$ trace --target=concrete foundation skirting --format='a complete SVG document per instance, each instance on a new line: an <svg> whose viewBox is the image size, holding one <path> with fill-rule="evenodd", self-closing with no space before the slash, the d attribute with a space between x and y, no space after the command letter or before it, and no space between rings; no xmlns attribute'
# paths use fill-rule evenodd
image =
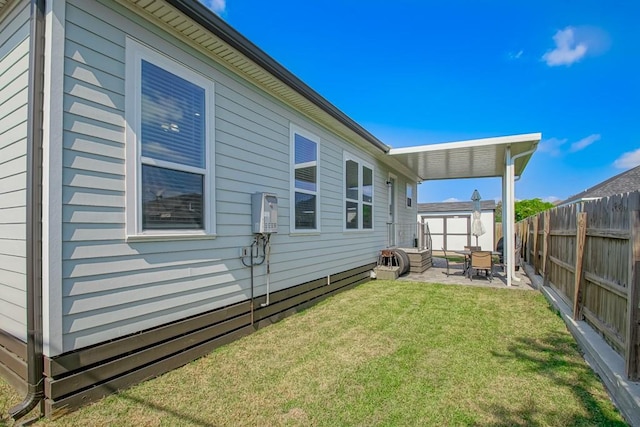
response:
<svg viewBox="0 0 640 427"><path fill-rule="evenodd" d="M540 290L547 299L559 312L567 327L577 342L584 354L585 360L602 380L614 403L631 426L640 426L640 384L626 379L624 359L609 346L600 335L589 326L586 322L573 320L572 310L552 288L543 286L543 278L535 274L532 267L525 263L526 274L531 278L532 286Z"/></svg>

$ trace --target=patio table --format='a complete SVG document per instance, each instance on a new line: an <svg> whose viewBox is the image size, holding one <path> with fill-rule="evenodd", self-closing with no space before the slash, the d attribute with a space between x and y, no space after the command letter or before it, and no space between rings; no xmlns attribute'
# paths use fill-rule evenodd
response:
<svg viewBox="0 0 640 427"><path fill-rule="evenodd" d="M462 255L465 257L463 272L466 277L471 263L471 255L472 251L470 250L453 250L452 252L457 254ZM492 256L501 255L501 252L495 251L491 251Z"/></svg>

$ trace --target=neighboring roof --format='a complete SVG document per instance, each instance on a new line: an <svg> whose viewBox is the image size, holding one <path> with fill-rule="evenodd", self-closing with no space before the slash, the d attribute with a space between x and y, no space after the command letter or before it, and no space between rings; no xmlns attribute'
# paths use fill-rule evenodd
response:
<svg viewBox="0 0 640 427"><path fill-rule="evenodd" d="M572 196L558 204L563 205L577 202L585 200L595 199L623 193L637 191L640 187L640 165L610 178L590 188Z"/></svg>
<svg viewBox="0 0 640 427"><path fill-rule="evenodd" d="M388 153L399 160L417 173L423 180L433 180L463 178L496 177L501 177L505 175L507 147L510 147L511 156L515 157L524 153L528 153L515 160L515 176L521 175L541 138L541 133L526 134L435 144L404 148L394 148Z"/></svg>
<svg viewBox="0 0 640 427"><path fill-rule="evenodd" d="M418 213L426 213L449 212L473 212L473 201L462 201L460 202L450 202L428 203L418 203L417 207L418 209ZM493 200L487 200L485 201L481 201L481 208L483 211L494 210L496 209L496 202Z"/></svg>

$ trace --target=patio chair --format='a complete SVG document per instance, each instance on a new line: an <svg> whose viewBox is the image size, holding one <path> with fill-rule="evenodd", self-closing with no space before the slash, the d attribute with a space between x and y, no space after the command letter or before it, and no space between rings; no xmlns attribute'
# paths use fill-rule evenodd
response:
<svg viewBox="0 0 640 427"><path fill-rule="evenodd" d="M493 259L491 251L472 251L471 256L470 265L467 271L469 275L470 280L473 280L474 271L479 274L482 269L485 273L485 275L491 283L493 276Z"/></svg>
<svg viewBox="0 0 640 427"><path fill-rule="evenodd" d="M442 248L442 249L446 263L446 273L447 277L451 274L449 269L453 270L453 267L459 266L462 269L463 275L467 273L466 272L467 266L466 261L460 262L454 261L450 261L444 248Z"/></svg>
<svg viewBox="0 0 640 427"><path fill-rule="evenodd" d="M519 236L515 234L515 240L514 263L515 271L519 270L521 262L521 257L520 255L522 246L522 242ZM503 237L500 237L497 244L496 249L497 252L500 252L498 265L502 267L503 272L505 268L504 257L504 242Z"/></svg>

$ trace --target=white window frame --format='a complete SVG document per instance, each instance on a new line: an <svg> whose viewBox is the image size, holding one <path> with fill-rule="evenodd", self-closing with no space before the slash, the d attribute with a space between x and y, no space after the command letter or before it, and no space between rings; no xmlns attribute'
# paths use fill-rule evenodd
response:
<svg viewBox="0 0 640 427"><path fill-rule="evenodd" d="M343 232L369 232L374 231L375 225L375 182L376 172L374 167L369 163L363 160L359 157L347 151L343 151L343 181L342 216ZM347 183L347 173L346 162L350 160L358 164L358 200L347 198L346 181ZM358 228L347 228L346 219L346 203L349 202L357 202L358 216ZM363 202L363 180L364 176L363 167L370 169L372 174L372 187L371 202ZM371 228L363 228L363 221L362 208L364 204L371 205Z"/></svg>
<svg viewBox="0 0 640 427"><path fill-rule="evenodd" d="M290 123L290 234L316 234L321 232L321 217L320 213L321 209L320 182L320 149L321 141L319 137L305 129L293 123ZM295 160L295 136L296 134L308 139L316 144L316 161L302 164L308 166L315 164L316 168L316 191L295 188L295 176L296 166L300 167L302 165L296 165ZM316 196L316 228L312 229L305 228L303 229L297 229L295 224L296 220L295 213L295 193L297 192Z"/></svg>
<svg viewBox="0 0 640 427"><path fill-rule="evenodd" d="M415 205L414 199L416 198L414 197L415 191L413 183L407 182L406 186L405 203L405 204L408 209L412 209Z"/></svg>
<svg viewBox="0 0 640 427"><path fill-rule="evenodd" d="M126 41L125 76L126 161L126 231L128 240L147 239L215 238L216 217L215 212L215 181L214 172L215 158L214 113L215 101L214 96L215 88L212 80L181 63L127 36ZM156 159L142 157L139 136L141 132L141 84L142 60L146 61L203 88L205 92L205 168L199 168ZM142 164L163 167L178 171L203 174L203 228L198 230L180 229L166 229L142 230Z"/></svg>

